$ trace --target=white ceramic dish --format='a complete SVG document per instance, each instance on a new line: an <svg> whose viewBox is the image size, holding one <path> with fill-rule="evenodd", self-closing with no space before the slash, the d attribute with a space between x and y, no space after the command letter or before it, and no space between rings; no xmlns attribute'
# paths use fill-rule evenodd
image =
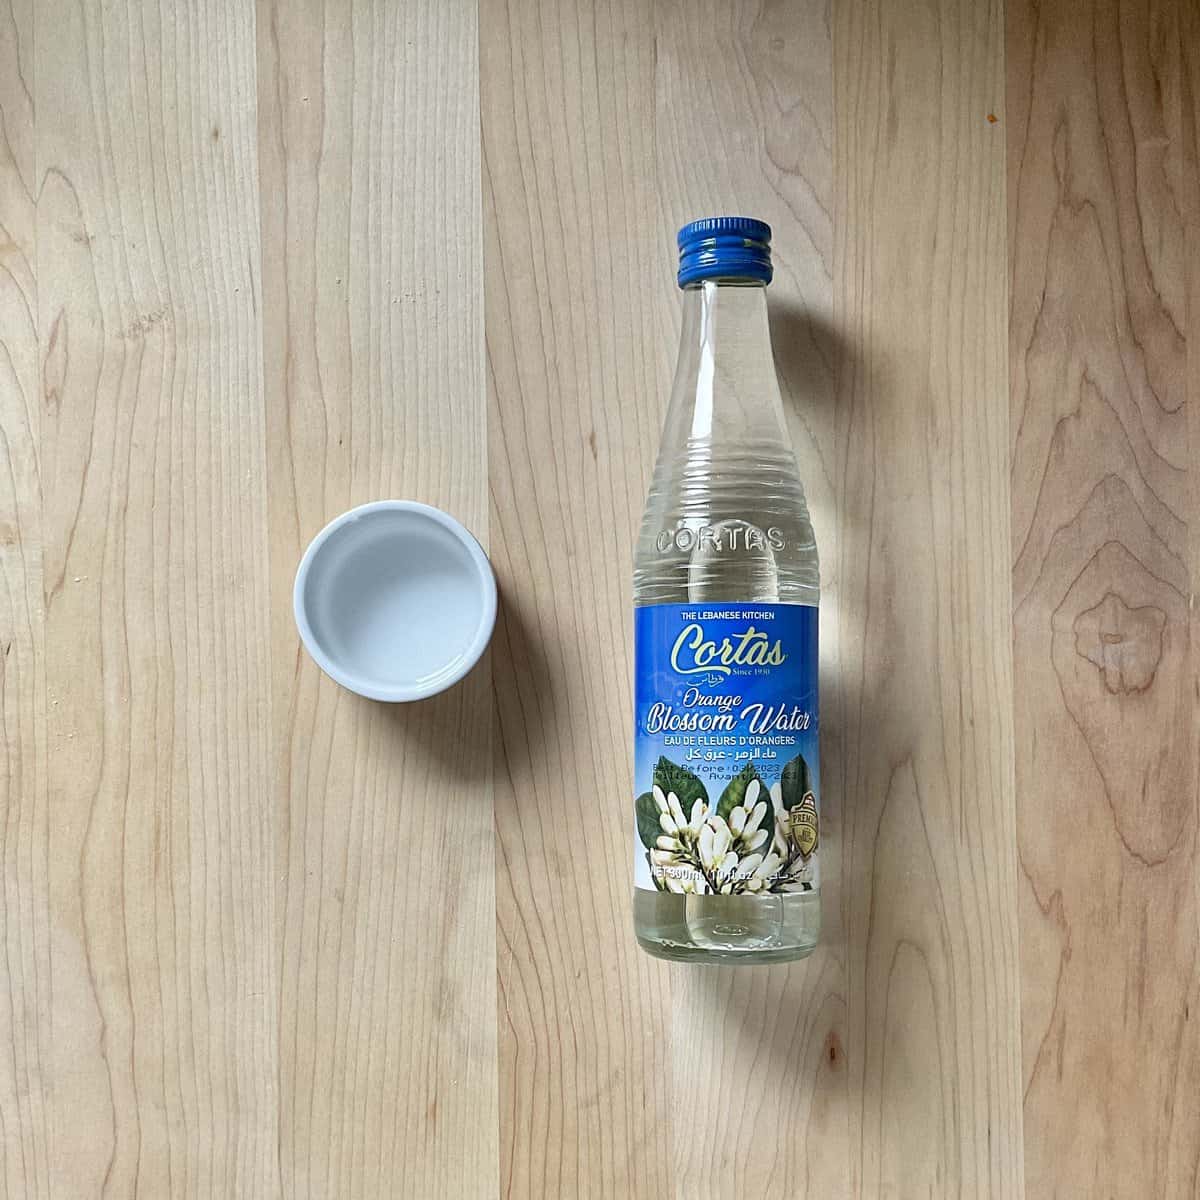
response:
<svg viewBox="0 0 1200 1200"><path fill-rule="evenodd" d="M411 501L379 501L357 507L332 520L310 543L301 561L294 584L294 616L305 647L322 670L342 686L371 699L393 702L420 700L447 689L466 675L481 657L493 632L497 603L496 580L484 550L464 526L439 508Z"/></svg>

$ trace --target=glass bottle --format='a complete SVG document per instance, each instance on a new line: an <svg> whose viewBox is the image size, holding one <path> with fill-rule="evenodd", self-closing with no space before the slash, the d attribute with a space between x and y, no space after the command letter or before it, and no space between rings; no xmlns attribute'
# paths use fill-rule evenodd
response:
<svg viewBox="0 0 1200 1200"><path fill-rule="evenodd" d="M690 223L678 233L684 312L674 385L634 560L635 646L635 746L634 915L639 944L658 957L699 962L759 963L800 958L810 953L819 936L819 789L817 663L819 583L818 556L803 488L787 431L770 342L765 291L772 275L769 226L749 217L714 217Z"/></svg>

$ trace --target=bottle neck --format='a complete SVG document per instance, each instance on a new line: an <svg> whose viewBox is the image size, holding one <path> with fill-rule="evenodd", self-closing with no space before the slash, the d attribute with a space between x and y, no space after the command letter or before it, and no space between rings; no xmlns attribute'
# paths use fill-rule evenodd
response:
<svg viewBox="0 0 1200 1200"><path fill-rule="evenodd" d="M777 439L784 427L781 399L773 359L764 286L705 281L684 291L681 339L668 425L690 440L720 441L727 433L740 439Z"/></svg>
<svg viewBox="0 0 1200 1200"><path fill-rule="evenodd" d="M683 314L682 347L693 344L698 348L708 347L714 353L719 347L739 345L754 351L769 360L771 352L766 300L766 286L758 283L730 283L708 280L683 290Z"/></svg>

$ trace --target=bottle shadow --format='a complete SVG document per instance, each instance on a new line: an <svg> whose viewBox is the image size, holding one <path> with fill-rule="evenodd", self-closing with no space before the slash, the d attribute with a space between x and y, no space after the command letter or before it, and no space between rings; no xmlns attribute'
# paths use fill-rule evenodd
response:
<svg viewBox="0 0 1200 1200"><path fill-rule="evenodd" d="M802 396L823 408L832 408L836 402L836 387L850 345L845 334L824 317L814 313L790 298L775 299L768 296L768 318L776 367L785 395L796 399Z"/></svg>
<svg viewBox="0 0 1200 1200"><path fill-rule="evenodd" d="M672 965L671 992L675 1017L675 1088L684 1093L707 1090L706 1077L719 1075L724 1085L751 1093L756 1104L766 1102L780 1128L803 1128L808 1124L806 1113L818 1101L827 1107L846 1086L845 1015L845 958L840 946L822 943L807 959L787 964L739 967ZM716 1058L697 1057L694 1047L712 1048ZM729 1063L747 1064L747 1070L729 1070ZM739 1098L730 1095L729 1103L736 1106Z"/></svg>
<svg viewBox="0 0 1200 1200"><path fill-rule="evenodd" d="M844 710L845 697L841 666L841 642L845 629L854 628L853 601L842 592L841 581L847 549L857 545L859 531L849 519L843 491L845 442L842 397L860 362L860 351L842 329L786 298L770 307L772 342L790 431L807 497L820 559L821 600L820 725L820 772L822 907L822 945L838 956L844 956L846 923L842 918L842 847L847 815L843 807L847 779Z"/></svg>
<svg viewBox="0 0 1200 1200"><path fill-rule="evenodd" d="M768 304L771 339L787 420L811 507L826 495L833 501L836 481L837 404L839 379L853 357L849 339L829 321L787 298Z"/></svg>
<svg viewBox="0 0 1200 1200"><path fill-rule="evenodd" d="M850 775L845 734L846 687L841 674L841 642L848 632L862 627L854 599L842 593L841 578L848 555L861 549L863 535L845 505L845 466L850 428L847 402L856 372L863 369L861 350L848 335L825 318L786 298L768 303L771 334L785 412L809 506L821 562L820 765L822 930L819 945L809 958L788 964L731 968L672 966L671 990L680 1002L676 1010L689 1043L708 1032L720 1037L724 1055L755 1064L755 1082L774 1103L794 1106L797 1120L811 1105L846 1101L848 973L851 969L845 833L852 816L844 807ZM706 1069L676 1055L676 1066L689 1073ZM858 681L856 696L869 684ZM781 1110L779 1120L790 1128L787 1118Z"/></svg>
<svg viewBox="0 0 1200 1200"><path fill-rule="evenodd" d="M841 329L792 301L769 305L770 327L785 409L822 554L821 770L823 931L820 945L809 959L791 964L737 969L660 964L675 1017L677 1066L689 1075L706 1069L695 1048L717 1044L691 1040L701 1030L721 1038L720 1052L754 1064L757 1084L771 1086L766 1095L798 1106L813 1106L816 1088L844 1088L847 973L850 965L842 877L845 781L843 687L839 674L838 640L844 627L859 628L840 593L838 576L845 546L859 546L859 533L845 524L839 453L845 453L846 379L860 369L859 350ZM534 784L571 752L561 749L572 728L570 714L588 703L571 665L600 651L554 644L536 610L537 589L526 579L513 582L498 552L499 610L490 656L488 720L493 722L497 825L501 829L532 819L539 801ZM610 737L606 726L591 729L597 764L628 759L627 743ZM596 820L623 820L632 838L632 821L625 819L634 794L631 787L612 797L613 809ZM601 631L611 645L628 647L628 624ZM631 783L624 766L604 770L606 779ZM628 658L611 669L623 672L628 696ZM612 966L611 954L595 958L597 967ZM555 874L554 862L532 863Z"/></svg>

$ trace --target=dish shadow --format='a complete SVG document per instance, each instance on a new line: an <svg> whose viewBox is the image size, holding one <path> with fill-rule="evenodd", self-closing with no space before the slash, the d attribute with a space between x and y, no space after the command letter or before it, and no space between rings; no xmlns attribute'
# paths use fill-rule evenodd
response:
<svg viewBox="0 0 1200 1200"><path fill-rule="evenodd" d="M405 756L404 773L419 778L424 770L435 772L439 780L464 792L485 787L490 779L491 663L493 650L489 647L472 670L460 681L445 691L423 700L391 704L365 700L359 702L378 711L390 737L402 741Z"/></svg>
<svg viewBox="0 0 1200 1200"><path fill-rule="evenodd" d="M538 632L537 622L525 608L519 590L505 581L499 583L497 623L491 649L493 668L491 684L496 767L508 773L510 787L516 787L522 780L538 778L544 758L542 749L547 743L556 744L559 738L557 727L558 697L554 676L544 654L544 639ZM523 761L513 760L515 754L520 754Z"/></svg>

